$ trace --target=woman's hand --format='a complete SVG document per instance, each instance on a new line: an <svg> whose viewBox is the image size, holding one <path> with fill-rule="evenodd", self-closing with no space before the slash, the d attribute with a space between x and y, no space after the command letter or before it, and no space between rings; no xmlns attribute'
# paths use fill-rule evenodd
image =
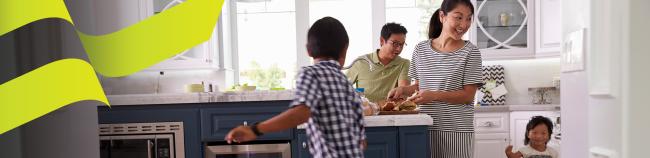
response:
<svg viewBox="0 0 650 158"><path fill-rule="evenodd" d="M505 150L505 155L506 153L507 158L522 158L523 156L523 154L522 153L518 151L519 152L513 153L512 150L513 146L512 145L508 145L510 146L507 146Z"/></svg>
<svg viewBox="0 0 650 158"><path fill-rule="evenodd" d="M408 100L412 101L417 104L422 104L429 103L433 101L438 100L438 92L433 91L421 90L416 95L408 98Z"/></svg>
<svg viewBox="0 0 650 158"><path fill-rule="evenodd" d="M225 139L228 143L229 145L231 142L235 142L238 143L250 141L256 139L257 136L253 133L252 129L248 126L242 126L244 125L240 126L239 126L231 130L225 137Z"/></svg>

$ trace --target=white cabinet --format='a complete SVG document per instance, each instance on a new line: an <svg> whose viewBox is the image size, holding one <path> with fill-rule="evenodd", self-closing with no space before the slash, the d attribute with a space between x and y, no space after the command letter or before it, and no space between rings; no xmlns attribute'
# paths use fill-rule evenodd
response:
<svg viewBox="0 0 650 158"><path fill-rule="evenodd" d="M499 112L497 113L476 113L474 118L475 136L475 141L474 158L493 158L504 157L504 152L505 147L509 144L509 112Z"/></svg>
<svg viewBox="0 0 650 158"><path fill-rule="evenodd" d="M112 33L136 24L167 9L171 8L184 2L186 0L112 0L108 1L98 0L93 2L97 6L103 7L97 7L94 11L97 17L95 21L96 27L97 34L105 34ZM180 52L175 56L150 67L149 70L174 69L205 69L218 68L219 60L218 55L219 51L218 36L219 32L217 24L214 32L209 40L203 43L197 45L192 48ZM177 30L168 30L169 34Z"/></svg>
<svg viewBox="0 0 650 158"><path fill-rule="evenodd" d="M559 56L561 39L561 0L535 0L535 23L536 27L535 42L536 57Z"/></svg>
<svg viewBox="0 0 650 158"><path fill-rule="evenodd" d="M559 116L559 112L555 111L518 111L514 112L511 112L510 117L510 127L511 131L510 136L512 146L513 144L513 149L518 149L524 146L524 140L526 136L526 126L530 119L534 116L543 116L549 118L554 124ZM559 146L559 145L552 135L549 144L551 146ZM554 136L558 130L554 127ZM559 151L559 147L554 147L555 149Z"/></svg>
<svg viewBox="0 0 650 158"><path fill-rule="evenodd" d="M504 151L506 146L510 145L509 144L508 133L495 133L479 134L477 133L475 137L475 143L474 158L496 158L505 157Z"/></svg>
<svg viewBox="0 0 650 158"><path fill-rule="evenodd" d="M474 0L475 12L475 19L469 33L470 39L481 51L484 60L507 59L527 58L534 57L534 37L535 32L534 27L534 0Z"/></svg>
<svg viewBox="0 0 650 158"><path fill-rule="evenodd" d="M561 0L473 0L476 15L472 26L469 31L469 37L471 42L478 46L481 51L484 60L519 59L542 57L559 57L559 53L561 38Z"/></svg>

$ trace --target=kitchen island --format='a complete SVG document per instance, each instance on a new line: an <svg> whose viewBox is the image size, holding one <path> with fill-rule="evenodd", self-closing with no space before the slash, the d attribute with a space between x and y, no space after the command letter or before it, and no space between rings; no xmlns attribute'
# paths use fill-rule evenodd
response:
<svg viewBox="0 0 650 158"><path fill-rule="evenodd" d="M170 94L154 95L141 94L131 95L116 95L108 96L111 107L102 106L98 107L99 123L104 124L169 122L183 122L185 157L207 157L206 148L213 144L225 145L223 138L228 131L237 125L250 124L264 120L276 115L287 109L292 97L292 91L284 91L274 92L269 91L265 92L215 93ZM366 157L429 157L430 153L428 139L427 125L432 124L432 119L425 114L412 114L408 115L391 115L369 116L363 117L366 124L366 133L369 146L365 151ZM257 144L271 142L280 142L289 143L291 147L291 157L311 157L307 149L307 137L303 128L300 126L296 128L281 132L265 134L256 140L246 144Z"/></svg>

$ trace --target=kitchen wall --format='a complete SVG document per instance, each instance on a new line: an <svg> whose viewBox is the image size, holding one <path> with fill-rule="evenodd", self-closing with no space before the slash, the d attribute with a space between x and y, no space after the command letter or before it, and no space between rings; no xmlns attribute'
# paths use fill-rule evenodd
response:
<svg viewBox="0 0 650 158"><path fill-rule="evenodd" d="M561 111L562 115L561 119L562 125L562 142L561 157L570 158L588 158L589 138L590 131L588 126L590 106L588 106L588 91L587 75L586 71L577 71L579 72L561 73L561 92L562 106ZM565 38L567 34L580 28L586 28L585 52L590 52L591 48L589 48L592 31L590 30L591 6L590 8L591 0L571 0L561 2L562 10L562 34Z"/></svg>
<svg viewBox="0 0 650 158"><path fill-rule="evenodd" d="M650 54L647 47L647 38L650 37L650 21L647 17L650 13L647 6L650 6L650 1L644 0L633 0L630 4L630 53L627 62L625 59L623 63L629 63L627 72L629 77L624 80L629 80L629 84L624 84L623 89L630 89L622 94L625 96L629 96L629 100L622 102L629 107L624 108L623 116L628 116L625 120L630 121L623 124L625 137L627 142L625 152L627 157L647 157L647 144L650 140L648 133L650 133L650 127L647 122L650 118L648 114L650 111L650 106L648 106L648 90L650 86L647 82L650 81L650 73L648 73Z"/></svg>
<svg viewBox="0 0 650 158"><path fill-rule="evenodd" d="M206 85L211 83L217 86L221 90L225 89L225 77L226 75L224 71L214 70L174 70L164 71L164 75L160 75L160 71L146 70L129 76L114 78L100 77L102 84L107 95L130 94L149 94L156 93L156 86L160 86L158 93L185 93L185 85L195 83L205 82Z"/></svg>
<svg viewBox="0 0 650 158"><path fill-rule="evenodd" d="M506 105L528 105L532 104L532 98L528 91L528 87L553 87L552 82L554 77L560 77L560 65L559 58L543 58L541 59L511 60L485 61L484 60L483 65L503 65L505 69L506 87L508 91L506 101ZM560 102L559 93L555 93L552 99L553 104L559 104Z"/></svg>

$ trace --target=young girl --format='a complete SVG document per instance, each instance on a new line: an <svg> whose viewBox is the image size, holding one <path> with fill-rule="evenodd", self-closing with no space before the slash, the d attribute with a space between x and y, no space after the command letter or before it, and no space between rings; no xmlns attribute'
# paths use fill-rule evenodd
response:
<svg viewBox="0 0 650 158"><path fill-rule="evenodd" d="M526 129L526 137L523 143L527 146L521 148L515 153L512 152L512 145L508 146L505 151L507 157L510 158L558 158L558 152L552 148L547 146L547 144L550 139L552 132L553 125L551 121L547 118L542 116L534 116L528 123Z"/></svg>

